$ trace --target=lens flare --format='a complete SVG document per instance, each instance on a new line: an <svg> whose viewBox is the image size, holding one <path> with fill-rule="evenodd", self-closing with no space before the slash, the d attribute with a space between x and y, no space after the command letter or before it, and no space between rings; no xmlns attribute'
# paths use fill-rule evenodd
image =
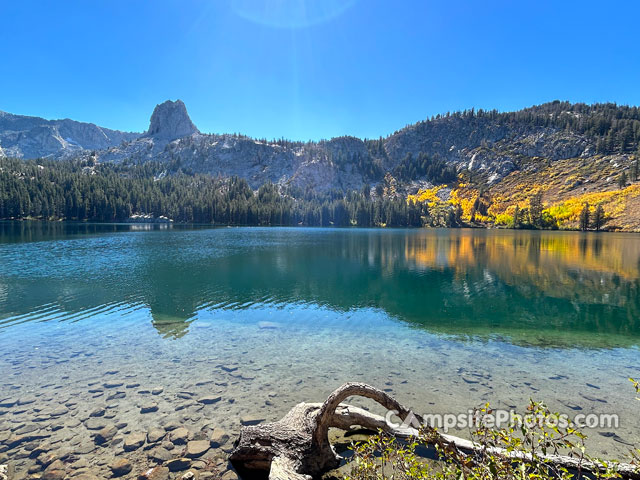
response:
<svg viewBox="0 0 640 480"><path fill-rule="evenodd" d="M337 17L355 4L357 0L237 0L233 0L230 5L234 12L245 19L259 24L276 28L302 28L325 22Z"/></svg>

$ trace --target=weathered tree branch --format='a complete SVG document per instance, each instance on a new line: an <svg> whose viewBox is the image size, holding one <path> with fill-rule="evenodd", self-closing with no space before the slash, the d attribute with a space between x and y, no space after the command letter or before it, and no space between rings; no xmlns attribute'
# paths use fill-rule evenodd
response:
<svg viewBox="0 0 640 480"><path fill-rule="evenodd" d="M269 472L269 480L309 480L339 465L340 459L328 441L328 431L330 427L346 430L355 425L374 430L380 429L401 439L416 438L419 434L417 429L409 427L392 427L381 417L354 406L341 404L346 398L356 395L372 399L389 410L395 411L402 420L406 420L413 412L382 391L364 383L347 383L333 392L324 403L301 403L295 406L279 421L260 425L243 427L230 460L240 473ZM465 453L473 453L482 450L492 454L515 459L530 459L531 455L523 452L512 452L499 448L487 448L474 442L446 434L437 433L437 442L453 447ZM538 457L556 466L593 472L604 469L602 465L567 456L551 455L542 455ZM634 465L620 464L618 471L625 478L640 480L640 474ZM414 414L418 421L422 423L422 418Z"/></svg>

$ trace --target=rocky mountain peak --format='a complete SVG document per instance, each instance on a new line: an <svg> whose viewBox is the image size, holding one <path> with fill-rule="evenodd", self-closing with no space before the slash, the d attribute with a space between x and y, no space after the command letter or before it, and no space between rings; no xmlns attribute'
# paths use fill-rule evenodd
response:
<svg viewBox="0 0 640 480"><path fill-rule="evenodd" d="M170 141L200 132L190 119L184 103L180 100L173 101L168 100L163 103L156 106L151 117L149 128L145 135L151 137L161 140Z"/></svg>

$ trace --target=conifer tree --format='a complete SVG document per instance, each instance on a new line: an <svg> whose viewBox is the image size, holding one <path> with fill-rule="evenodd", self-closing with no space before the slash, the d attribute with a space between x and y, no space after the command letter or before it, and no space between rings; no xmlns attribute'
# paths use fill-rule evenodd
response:
<svg viewBox="0 0 640 480"><path fill-rule="evenodd" d="M580 230L585 231L589 229L590 221L590 215L589 208L590 208L588 203L585 203L581 212L580 217Z"/></svg>

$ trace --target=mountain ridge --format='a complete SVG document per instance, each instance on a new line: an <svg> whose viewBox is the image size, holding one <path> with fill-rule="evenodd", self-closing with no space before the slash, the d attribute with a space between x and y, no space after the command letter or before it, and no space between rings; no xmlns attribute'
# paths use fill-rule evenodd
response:
<svg viewBox="0 0 640 480"><path fill-rule="evenodd" d="M471 110L446 114L407 126L384 138L364 139L346 136L313 142L257 139L235 134L204 134L192 123L181 100L157 105L146 133L132 135L117 144L100 128L87 123L86 129L109 144L106 148L89 150L74 142L61 156L51 155L50 163L32 163L24 168L9 162L16 178L24 179L27 172L48 171L59 160L70 159L75 163L66 167L74 174L73 181L86 188L84 173L109 175L109 182L119 183L113 176L149 176L147 180L176 179L177 188L186 195L196 194L189 190L205 178L221 180L209 184L210 191L236 189L240 192L238 209L266 184L269 199L275 194L294 200L287 207L291 212L304 197L308 211L297 222L320 222L314 197L344 212L335 200L342 197L351 210L348 222L344 213L337 214L338 224L379 225L414 225L425 222L433 226L488 225L536 228L576 228L583 223L584 211L599 218L597 229L605 219L610 230L640 230L640 189L638 165L640 154L640 108L609 104L587 105L556 101L514 112ZM141 209L125 190L114 207L122 212L162 215L170 214L183 221L221 221L220 213L206 213L208 199L199 194L197 206L182 205L188 210L167 210L162 201L155 210ZM6 210L9 218L22 217L25 206L46 204L39 193L39 187L31 185L33 198L16 203L16 195L6 198L13 206ZM392 221L376 216L372 210L379 207L394 212ZM32 125L20 142L29 146L30 134L48 125ZM21 199L21 182L15 183L13 177L5 177ZM420 204L405 218L403 204ZM112 218L102 202L100 218ZM227 186L223 179L243 179L245 186L234 180ZM181 206L185 200L173 196L171 201ZM83 201L84 194L64 202ZM64 125L55 124L59 138ZM378 206L377 200L395 203ZM8 134L0 130L0 140ZM280 208L272 198L272 208ZM80 125L70 124L81 133ZM188 213L197 207L198 215ZM168 195L163 190L153 195Z"/></svg>
<svg viewBox="0 0 640 480"><path fill-rule="evenodd" d="M9 156L17 158L59 158L70 157L83 151L101 149L138 138L139 134L131 132L124 132L101 127L92 123L80 122L70 119L61 119L49 120L39 117L20 115L0 111L0 148L5 156Z"/></svg>

